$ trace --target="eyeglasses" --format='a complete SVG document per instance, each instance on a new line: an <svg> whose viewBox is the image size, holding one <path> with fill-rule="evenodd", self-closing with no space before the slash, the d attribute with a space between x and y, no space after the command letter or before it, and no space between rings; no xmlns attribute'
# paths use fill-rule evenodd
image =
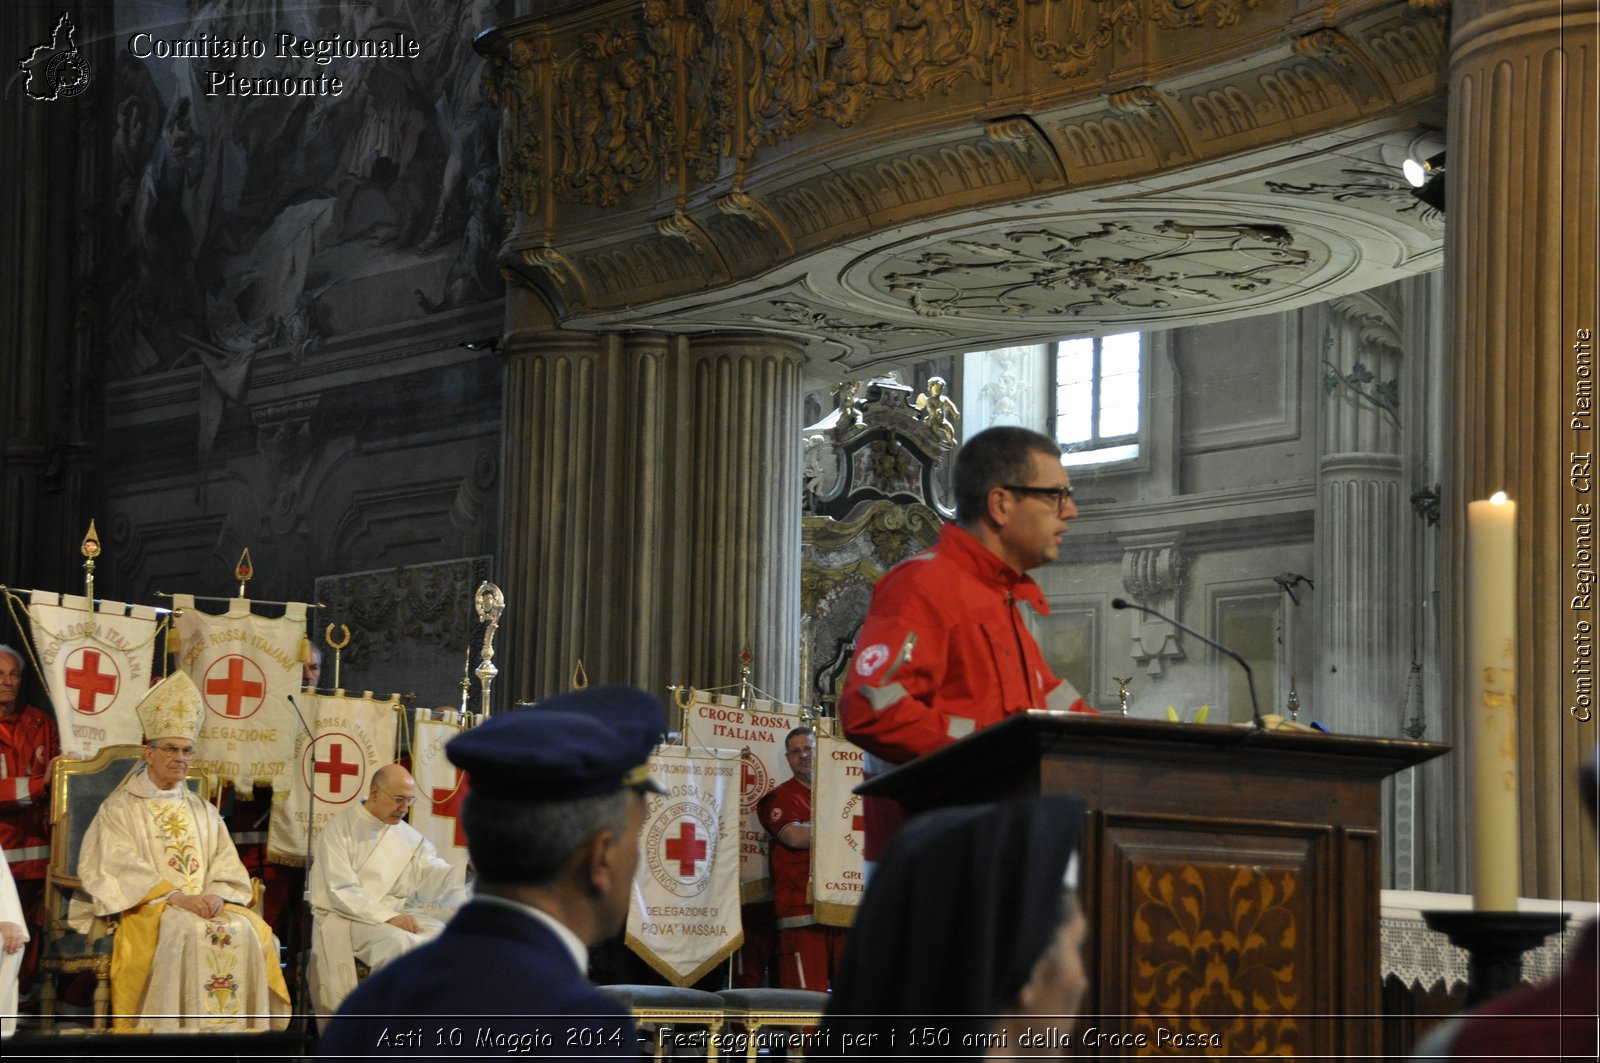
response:
<svg viewBox="0 0 1600 1063"><path fill-rule="evenodd" d="M414 805L418 799L414 796L406 796L397 794L393 794L380 790L379 793L397 805Z"/></svg>
<svg viewBox="0 0 1600 1063"><path fill-rule="evenodd" d="M814 754L814 748L810 746L803 746L786 750L786 756L809 755Z"/></svg>
<svg viewBox="0 0 1600 1063"><path fill-rule="evenodd" d="M1059 487L1049 487L1014 485L1001 485L1002 488L1014 493L1032 495L1054 501L1058 511L1065 508L1066 502L1074 498L1074 490L1070 485Z"/></svg>
<svg viewBox="0 0 1600 1063"><path fill-rule="evenodd" d="M184 758L191 757L195 751L193 746L183 747L174 746L166 744L152 746L153 749L169 756Z"/></svg>

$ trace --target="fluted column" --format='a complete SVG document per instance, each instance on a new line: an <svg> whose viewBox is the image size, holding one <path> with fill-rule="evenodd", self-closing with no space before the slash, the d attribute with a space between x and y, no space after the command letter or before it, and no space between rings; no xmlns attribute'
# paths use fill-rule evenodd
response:
<svg viewBox="0 0 1600 1063"><path fill-rule="evenodd" d="M669 682L721 687L738 681L742 646L752 648L754 683L777 697L794 698L798 672L798 623L800 350L789 342L752 334L687 338L645 333L601 336L513 331L507 348L502 561L508 599L506 669L510 698L537 698L567 688L578 657L593 682L632 682L660 692Z"/></svg>
<svg viewBox="0 0 1600 1063"><path fill-rule="evenodd" d="M1406 542L1400 454L1402 408L1398 398L1403 359L1394 309L1376 295L1366 294L1332 301L1324 310L1324 398L1320 413L1318 560L1322 668L1315 714L1342 732L1393 737L1399 734L1400 699L1411 653L1402 613L1408 560L1398 544Z"/></svg>
<svg viewBox="0 0 1600 1063"><path fill-rule="evenodd" d="M1596 326L1597 5L1587 0L1457 0L1452 9L1446 259L1453 366L1450 457L1442 498L1447 557L1463 556L1466 502L1502 489L1518 502L1518 570L1522 589L1504 604L1517 610L1517 678L1523 895L1596 896L1595 829L1578 811L1577 765L1596 745L1596 723L1575 719L1576 659L1596 621L1592 604L1578 596L1578 575L1595 570L1581 522L1584 507L1596 505L1596 489L1572 471L1572 454L1594 454L1595 417L1583 417L1580 385L1593 382L1592 333ZM1463 573L1457 564L1443 587L1456 739L1463 735L1467 696Z"/></svg>

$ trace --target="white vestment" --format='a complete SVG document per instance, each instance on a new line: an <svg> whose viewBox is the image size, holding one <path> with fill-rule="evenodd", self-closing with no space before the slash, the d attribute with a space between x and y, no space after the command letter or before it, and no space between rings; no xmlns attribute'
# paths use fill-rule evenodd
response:
<svg viewBox="0 0 1600 1063"><path fill-rule="evenodd" d="M368 812L363 804L352 804L328 820L319 831L308 886L314 922L312 985L318 1014L331 1014L356 984L354 962L356 958L373 970L437 935L444 927L443 919L466 901L465 861L453 865L440 858L434 846L408 823L388 824ZM388 923L388 919L408 914L417 920L421 932L414 934Z"/></svg>
<svg viewBox="0 0 1600 1063"><path fill-rule="evenodd" d="M157 1032L285 1029L291 1009L279 964L277 941L263 922L245 907L253 895L250 881L218 812L181 784L167 791L157 789L140 766L107 797L85 835L79 859L80 878L98 916L122 915L116 938L112 974L113 1017L118 1028L142 1027ZM215 918L205 918L165 902L172 891L190 895L216 894L229 904Z"/></svg>
<svg viewBox="0 0 1600 1063"><path fill-rule="evenodd" d="M20 949L13 953L0 953L0 1037L11 1037L15 1032L18 1010L18 982L25 949ZM27 942L30 936L8 863L0 852L0 922L11 922L23 927L23 942Z"/></svg>

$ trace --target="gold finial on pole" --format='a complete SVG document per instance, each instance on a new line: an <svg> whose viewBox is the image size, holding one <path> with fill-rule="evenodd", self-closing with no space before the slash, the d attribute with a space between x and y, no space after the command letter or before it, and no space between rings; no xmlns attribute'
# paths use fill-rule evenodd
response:
<svg viewBox="0 0 1600 1063"><path fill-rule="evenodd" d="M487 624L483 637L480 663L475 671L482 688L481 715L486 721L491 715L490 693L492 682L498 671L491 661L494 655L493 638L501 615L505 606L504 596L499 587L485 580L477 590L475 597L476 612L480 620Z"/></svg>
<svg viewBox="0 0 1600 1063"><path fill-rule="evenodd" d="M571 677L570 684L573 690L583 690L589 686L589 680L581 657L576 659L574 668Z"/></svg>
<svg viewBox="0 0 1600 1063"><path fill-rule="evenodd" d="M1132 680L1133 677L1122 678L1113 676L1113 680L1119 684L1119 702L1121 715L1125 716L1129 716L1129 700L1128 685Z"/></svg>
<svg viewBox="0 0 1600 1063"><path fill-rule="evenodd" d="M90 526L80 545L80 553L84 558L85 592L89 614L88 633L92 638L94 632L95 601L94 596L94 572L97 559L101 552L101 546L97 535L93 518L91 518Z"/></svg>
<svg viewBox="0 0 1600 1063"><path fill-rule="evenodd" d="M464 723L468 711L471 683L471 648L469 635L469 640L465 655L462 677L460 681L461 693L461 717Z"/></svg>
<svg viewBox="0 0 1600 1063"><path fill-rule="evenodd" d="M246 584L253 576L253 565L250 558L248 546L243 551L235 570L234 576L239 582L238 597L242 599L246 596Z"/></svg>
<svg viewBox="0 0 1600 1063"><path fill-rule="evenodd" d="M347 625L343 624L338 625L342 633L342 641L335 642L333 638L334 625L330 623L325 629L324 638L325 642L334 652L334 674L333 689L342 690L340 675L342 649L349 645L351 634Z"/></svg>

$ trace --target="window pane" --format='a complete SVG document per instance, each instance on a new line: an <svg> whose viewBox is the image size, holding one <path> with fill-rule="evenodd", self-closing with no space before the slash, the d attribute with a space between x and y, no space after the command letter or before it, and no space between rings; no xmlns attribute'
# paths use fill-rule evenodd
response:
<svg viewBox="0 0 1600 1063"><path fill-rule="evenodd" d="M1102 373L1106 376L1125 373L1139 374L1140 334L1136 332L1102 337Z"/></svg>
<svg viewBox="0 0 1600 1063"><path fill-rule="evenodd" d="M1093 340L1089 339L1063 340L1058 346L1057 369L1056 377L1058 385L1084 383L1092 379L1093 369Z"/></svg>
<svg viewBox="0 0 1600 1063"><path fill-rule="evenodd" d="M1089 383L1058 388L1056 436L1058 442L1063 444L1080 443L1091 438L1093 430L1092 407L1092 391Z"/></svg>
<svg viewBox="0 0 1600 1063"><path fill-rule="evenodd" d="M1106 439L1137 434L1139 426L1139 412L1137 404L1102 408L1099 434Z"/></svg>

